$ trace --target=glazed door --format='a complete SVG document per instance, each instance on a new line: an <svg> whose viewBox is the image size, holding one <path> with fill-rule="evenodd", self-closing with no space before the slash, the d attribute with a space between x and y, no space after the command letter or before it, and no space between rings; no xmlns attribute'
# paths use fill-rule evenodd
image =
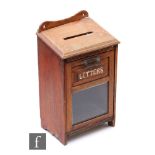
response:
<svg viewBox="0 0 155 155"><path fill-rule="evenodd" d="M80 90L75 92L73 92L72 97L72 125L76 125L77 124L94 118L108 113L108 88L109 83L107 82L105 83L100 84L90 87L89 89L89 87L85 89Z"/></svg>
<svg viewBox="0 0 155 155"><path fill-rule="evenodd" d="M113 97L114 67L114 53L115 52L111 51L110 52L102 53L92 57L80 60L70 63L67 64L66 69L67 75L70 75L67 81L67 130L70 131L78 129L91 123L91 124L104 120L113 116Z"/></svg>

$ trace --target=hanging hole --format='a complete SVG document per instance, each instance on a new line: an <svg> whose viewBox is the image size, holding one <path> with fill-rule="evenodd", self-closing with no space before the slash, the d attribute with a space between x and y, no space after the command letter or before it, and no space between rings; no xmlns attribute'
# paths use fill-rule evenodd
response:
<svg viewBox="0 0 155 155"><path fill-rule="evenodd" d="M43 25L43 29L47 28L46 27L46 25Z"/></svg>

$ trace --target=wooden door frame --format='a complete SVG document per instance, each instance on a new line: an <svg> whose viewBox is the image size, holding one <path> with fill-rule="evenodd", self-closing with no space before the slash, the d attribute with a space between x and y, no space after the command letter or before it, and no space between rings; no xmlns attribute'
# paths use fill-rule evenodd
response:
<svg viewBox="0 0 155 155"><path fill-rule="evenodd" d="M98 122L105 120L109 118L112 118L114 113L114 105L113 101L114 91L114 55L114 51L109 51L107 55L107 52L102 54L106 54L109 59L109 75L106 77L83 84L76 86L73 87L72 84L72 74L71 76L72 68L71 63L66 63L65 66L65 79L66 87L65 85L66 99L66 104L67 114L66 118L67 124L66 128L67 132L71 132L77 130L81 128L89 125L90 124L95 124ZM109 102L108 106L109 108L108 113L91 119L77 124L76 125L72 125L72 92L79 90L82 90L89 87L96 85L107 83L108 82L109 84Z"/></svg>

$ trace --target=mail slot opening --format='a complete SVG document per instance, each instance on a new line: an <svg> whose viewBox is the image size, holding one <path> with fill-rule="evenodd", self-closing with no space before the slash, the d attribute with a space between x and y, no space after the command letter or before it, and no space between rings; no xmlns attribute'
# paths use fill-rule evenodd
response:
<svg viewBox="0 0 155 155"><path fill-rule="evenodd" d="M66 40L78 37L86 35L93 33L94 32L90 31L88 32L87 32L75 35L66 37L63 39Z"/></svg>

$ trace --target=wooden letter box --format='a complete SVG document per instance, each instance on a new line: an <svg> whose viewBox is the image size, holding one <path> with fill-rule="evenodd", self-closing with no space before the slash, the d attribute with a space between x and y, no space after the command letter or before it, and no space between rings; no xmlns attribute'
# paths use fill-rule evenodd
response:
<svg viewBox="0 0 155 155"><path fill-rule="evenodd" d="M71 17L63 20L53 22L47 21L41 24L37 32L38 42L38 53L39 75L40 108L41 124L43 128L47 130L59 139L64 144L66 144L68 138L76 133L82 132L105 122L107 122L110 127L115 125L116 80L117 58L117 47L119 42L105 30L102 28L89 17L87 11L82 11Z"/></svg>

